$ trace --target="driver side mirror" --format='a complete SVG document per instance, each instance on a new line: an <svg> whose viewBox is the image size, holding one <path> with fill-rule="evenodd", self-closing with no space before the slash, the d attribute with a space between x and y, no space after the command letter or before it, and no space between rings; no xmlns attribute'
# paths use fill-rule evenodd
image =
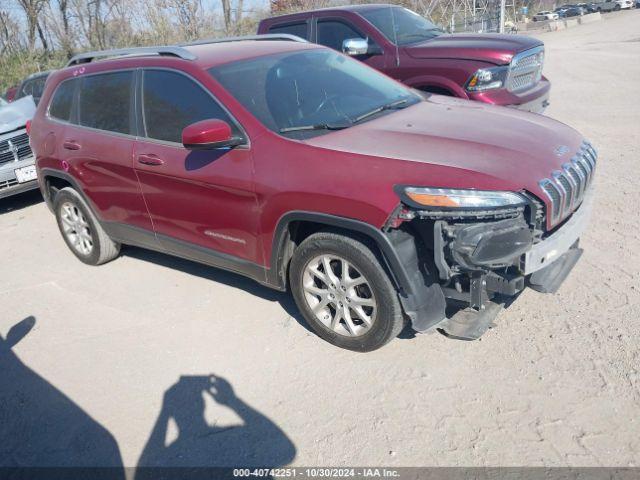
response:
<svg viewBox="0 0 640 480"><path fill-rule="evenodd" d="M342 52L347 55L352 56L369 55L373 55L382 53L380 47L374 44L370 44L367 39L359 38L352 38L348 39L345 39L342 44Z"/></svg>
<svg viewBox="0 0 640 480"><path fill-rule="evenodd" d="M230 126L227 122L217 119L207 119L190 125L183 129L182 136L182 143L185 148L191 150L205 150L227 148L232 148L244 143L244 139L232 136L232 131Z"/></svg>

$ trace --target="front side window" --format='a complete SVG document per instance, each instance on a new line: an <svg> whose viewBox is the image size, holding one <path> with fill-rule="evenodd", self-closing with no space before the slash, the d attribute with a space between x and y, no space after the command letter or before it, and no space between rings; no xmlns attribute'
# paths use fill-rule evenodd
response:
<svg viewBox="0 0 640 480"><path fill-rule="evenodd" d="M408 106L420 101L420 97L401 84L357 61L331 50L318 48L291 53L271 55L214 67L208 71L248 110L269 129L292 138L307 138L335 129L346 128L394 109Z"/></svg>
<svg viewBox="0 0 640 480"><path fill-rule="evenodd" d="M344 22L332 20L320 20L317 25L317 43L326 46L335 50L342 51L343 41L347 39L360 38L365 38L362 34L357 31L351 26Z"/></svg>
<svg viewBox="0 0 640 480"><path fill-rule="evenodd" d="M91 75L83 78L79 101L79 125L113 132L131 134L131 113L132 85L133 73L129 71Z"/></svg>
<svg viewBox="0 0 640 480"><path fill-rule="evenodd" d="M49 115L54 118L65 121L70 121L71 117L73 98L77 81L76 79L71 79L62 82L57 88L53 95L49 109Z"/></svg>
<svg viewBox="0 0 640 480"><path fill-rule="evenodd" d="M398 45L404 45L426 41L445 33L442 30L421 16L414 12L405 8L389 6L377 9L364 11L360 14L372 24L391 42Z"/></svg>
<svg viewBox="0 0 640 480"><path fill-rule="evenodd" d="M177 143L182 143L182 132L184 128L196 122L208 119L219 119L228 123L231 127L233 136L242 136L238 128L221 106L201 87L191 79L177 72L157 70L146 70L144 74L143 87L143 108L146 136L153 139Z"/></svg>
<svg viewBox="0 0 640 480"><path fill-rule="evenodd" d="M299 23L279 25L275 25L269 28L269 33L276 34L288 34L297 36L306 40L308 40L308 27L306 22L302 22L304 23Z"/></svg>

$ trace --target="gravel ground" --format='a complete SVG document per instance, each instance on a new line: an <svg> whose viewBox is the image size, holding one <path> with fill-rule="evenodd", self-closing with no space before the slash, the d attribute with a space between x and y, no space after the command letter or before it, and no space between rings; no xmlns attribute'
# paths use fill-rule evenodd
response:
<svg viewBox="0 0 640 480"><path fill-rule="evenodd" d="M97 448L109 431L117 443L125 466L153 463L201 465L263 463L274 465L507 466L638 466L640 462L640 362L638 334L640 307L640 216L638 212L640 75L640 10L606 15L603 21L541 36L547 47L546 75L553 81L552 104L547 114L577 128L599 148L600 162L596 183L598 197L591 226L583 239L584 256L556 296L527 291L498 319L498 325L477 342L452 341L438 334L398 339L379 351L364 355L336 349L308 332L298 321L290 298L234 275L138 249L127 249L119 259L102 267L83 266L67 249L48 210L35 193L0 201L1 259L0 294L0 333L5 338L13 325L32 315L36 325L10 352L0 349L11 369L0 366L0 389L22 405L9 412L19 432L35 431L50 453ZM17 459L29 451L25 433L0 448ZM53 386L71 398L63 415L53 403ZM217 380L215 395L209 393L208 375L225 378L235 393ZM83 445L65 444L69 427L82 434Z"/></svg>

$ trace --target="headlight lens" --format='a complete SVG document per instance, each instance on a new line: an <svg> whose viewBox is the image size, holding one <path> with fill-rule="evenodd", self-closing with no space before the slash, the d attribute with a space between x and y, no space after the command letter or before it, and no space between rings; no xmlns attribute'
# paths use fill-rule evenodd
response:
<svg viewBox="0 0 640 480"><path fill-rule="evenodd" d="M457 189L446 189L422 187L405 187L404 192L411 201L422 206L434 208L469 208L476 209L489 208L512 207L523 205L527 202L525 197L517 193L501 191L465 190Z"/></svg>
<svg viewBox="0 0 640 480"><path fill-rule="evenodd" d="M467 83L466 89L469 91L482 91L500 88L502 88L505 84L508 72L508 66L503 66L501 67L486 68L480 69L474 73Z"/></svg>

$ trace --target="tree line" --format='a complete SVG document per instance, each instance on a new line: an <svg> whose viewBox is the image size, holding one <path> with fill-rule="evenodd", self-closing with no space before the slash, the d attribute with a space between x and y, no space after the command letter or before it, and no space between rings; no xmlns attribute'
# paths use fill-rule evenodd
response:
<svg viewBox="0 0 640 480"><path fill-rule="evenodd" d="M255 34L258 22L267 16L349 3L389 2L403 5L446 26L450 12L438 11L452 2L445 0L262 0L216 0L0 0L0 94L32 73L61 67L74 54L86 51L136 46L163 45L221 36ZM514 0L519 4L531 0ZM533 0L539 2L555 0Z"/></svg>
<svg viewBox="0 0 640 480"><path fill-rule="evenodd" d="M269 4L259 7L247 7L244 0L0 0L0 92L17 83L26 76L32 73L62 66L70 57L79 52L133 46L169 44L217 36L254 33L259 19L269 14Z"/></svg>

